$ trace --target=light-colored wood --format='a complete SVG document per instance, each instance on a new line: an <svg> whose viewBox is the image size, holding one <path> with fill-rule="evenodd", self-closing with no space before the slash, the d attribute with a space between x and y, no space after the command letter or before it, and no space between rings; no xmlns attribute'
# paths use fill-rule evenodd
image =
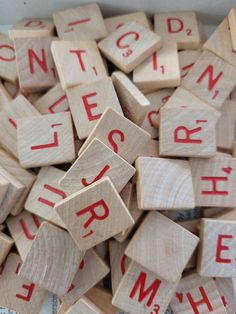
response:
<svg viewBox="0 0 236 314"><path fill-rule="evenodd" d="M154 28L156 33L161 36L163 40L176 42L178 46L178 49L196 49L200 48L201 44L201 40L199 30L197 18L195 12L185 11L175 12L159 13L155 14L154 19Z"/></svg>
<svg viewBox="0 0 236 314"><path fill-rule="evenodd" d="M43 95L42 94L41 92L33 92L21 91L20 88L19 83L17 80L16 84L10 83L12 82L5 81L4 84L4 86L7 91L11 97L11 98L15 99L17 96L22 95L31 103L33 103L39 98Z"/></svg>
<svg viewBox="0 0 236 314"><path fill-rule="evenodd" d="M1 306L10 309L19 313L30 314L35 313L39 313L41 307L45 298L46 294L44 290L39 288L35 284L21 278L18 275L20 267L22 263L20 256L14 253L10 253L4 265L1 269L0 274L1 283L0 288L0 302Z"/></svg>
<svg viewBox="0 0 236 314"><path fill-rule="evenodd" d="M134 69L147 58L156 50L161 47L162 43L160 36L151 31L135 21L131 21L126 23L117 29L103 40L99 42L98 46L106 58L114 64L121 70L126 73L130 73Z"/></svg>
<svg viewBox="0 0 236 314"><path fill-rule="evenodd" d="M94 287L87 292L86 297L87 297L95 304L106 314L115 314L119 313L118 309L114 306L112 304L112 296L109 291L96 287Z"/></svg>
<svg viewBox="0 0 236 314"><path fill-rule="evenodd" d="M0 142L2 147L8 151L17 158L18 157L17 144L17 120L24 117L39 116L39 112L32 106L24 96L20 95L10 103L10 105L5 107L3 111L0 112Z"/></svg>
<svg viewBox="0 0 236 314"><path fill-rule="evenodd" d="M201 55L201 51L199 50L183 50L178 52L180 69L181 76L181 80L182 79L186 76L197 60L200 56Z"/></svg>
<svg viewBox="0 0 236 314"><path fill-rule="evenodd" d="M9 182L4 176L0 175L0 205L3 200L7 191L9 188L10 183Z"/></svg>
<svg viewBox="0 0 236 314"><path fill-rule="evenodd" d="M218 57L210 51L204 51L198 59L187 75L182 81L182 86L198 97L203 101L217 109L220 109L228 96L235 86L236 74L236 68L226 62L222 59Z"/></svg>
<svg viewBox="0 0 236 314"><path fill-rule="evenodd" d="M4 108L9 105L9 104L12 100L12 98L10 94L9 95L7 88L6 90L5 85L7 81L5 81L4 86L0 81L0 111Z"/></svg>
<svg viewBox="0 0 236 314"><path fill-rule="evenodd" d="M17 68L19 77L19 81L20 89L27 91L38 91L46 89L56 84L57 80L57 75L50 48L52 42L56 38L50 37L33 38L29 37L30 38L18 38L14 40L15 51L16 55Z"/></svg>
<svg viewBox="0 0 236 314"><path fill-rule="evenodd" d="M21 165L26 168L44 166L69 162L73 160L75 156L74 137L71 117L70 113L57 113L55 114L50 114L37 117L30 117L18 120L17 128L18 150L19 160Z"/></svg>
<svg viewBox="0 0 236 314"><path fill-rule="evenodd" d="M14 243L13 239L8 236L2 232L0 230L0 268L1 266L11 249Z"/></svg>
<svg viewBox="0 0 236 314"><path fill-rule="evenodd" d="M175 87L180 85L180 68L178 55L177 44L173 42L166 41L158 51L156 51L148 58L142 63L134 69L133 74L133 81L138 88L142 89L147 89L155 91L161 88Z"/></svg>
<svg viewBox="0 0 236 314"><path fill-rule="evenodd" d="M223 20L213 33L205 43L203 46L204 49L209 50L216 54L218 56L223 59L230 64L234 66L236 66L236 57L235 53L233 49L228 18L229 17L225 17Z"/></svg>
<svg viewBox="0 0 236 314"><path fill-rule="evenodd" d="M25 202L25 200L33 183L34 182L36 177L34 173L25 169L21 167L18 161L2 149L0 149L0 162L1 166L5 169L19 181L25 186L24 194L23 192L18 200L11 212L12 215L16 215L19 214L23 207Z"/></svg>
<svg viewBox="0 0 236 314"><path fill-rule="evenodd" d="M203 213L203 217L207 218L211 218L217 216L225 211L225 209L220 207L221 208L217 207L211 207L209 208L203 208L202 215Z"/></svg>
<svg viewBox="0 0 236 314"><path fill-rule="evenodd" d="M169 283L164 280L162 280L153 273L136 263L132 261L130 264L121 281L112 300L112 304L126 311L131 314L148 314L153 313L164 314L170 301L173 294L177 286L177 282L175 283Z"/></svg>
<svg viewBox="0 0 236 314"><path fill-rule="evenodd" d="M104 22L101 11L98 4L94 3L81 6L75 8L71 8L63 11L55 12L53 15L54 23L55 23L58 35L61 40L98 40L103 38L107 35L107 31Z"/></svg>
<svg viewBox="0 0 236 314"><path fill-rule="evenodd" d="M43 222L29 251L20 269L19 277L32 281L45 289L56 294L60 297L67 292L76 273L85 252L80 251L67 232L57 227L45 222Z"/></svg>
<svg viewBox="0 0 236 314"><path fill-rule="evenodd" d="M9 183L8 188L2 201L0 205L0 223L3 223L7 217L10 213L14 206L21 197L23 192L24 193L25 193L25 189L26 187L15 177L9 173L6 169L1 166L0 167L0 178L2 178Z"/></svg>
<svg viewBox="0 0 236 314"><path fill-rule="evenodd" d="M232 8L229 13L228 16L228 20L230 32L232 45L233 50L236 51L236 9L234 8Z"/></svg>
<svg viewBox="0 0 236 314"><path fill-rule="evenodd" d="M102 179L101 179L80 191L75 193L56 204L55 208L76 243L81 250L86 250L93 247L98 244L126 229L134 224L133 219L108 176Z"/></svg>
<svg viewBox="0 0 236 314"><path fill-rule="evenodd" d="M216 284L212 278L207 278L201 277L195 273L182 278L172 299L170 304L172 310L174 314L180 314L184 313L188 314L197 313L208 313L223 314L227 314L227 313L218 290Z"/></svg>
<svg viewBox="0 0 236 314"><path fill-rule="evenodd" d="M64 90L80 84L89 83L102 79L107 77L107 73L106 68L103 61L96 44L94 41L80 41L54 41L51 46L52 54L55 62L62 87Z"/></svg>
<svg viewBox="0 0 236 314"><path fill-rule="evenodd" d="M58 169L54 167L42 167L40 170L36 180L29 194L25 204L25 209L33 214L35 214L53 223L62 227L66 227L56 212L54 207L56 203L62 199L65 199L70 193L65 191L58 183L61 178L65 175L65 171Z"/></svg>
<svg viewBox="0 0 236 314"><path fill-rule="evenodd" d="M234 140L235 136L236 111L236 101L226 100L222 107L221 108L221 116L217 123L216 128L216 137L217 147L223 149L228 149L232 150Z"/></svg>
<svg viewBox="0 0 236 314"><path fill-rule="evenodd" d="M160 112L160 108L165 105L165 104L174 91L174 89L173 88L169 88L167 89L163 89L155 92L149 93L145 95L148 100L149 100L151 104L149 107L148 111L145 116L141 125L141 129L142 128L150 134L152 138L156 138L158 135L159 120Z"/></svg>
<svg viewBox="0 0 236 314"><path fill-rule="evenodd" d="M200 231L200 238L201 240L198 253L198 261L197 270L199 275L207 277L230 277L235 276L236 272L235 268L236 244L236 221L227 221L216 219L205 218L201 220Z"/></svg>
<svg viewBox="0 0 236 314"><path fill-rule="evenodd" d="M67 90L67 95L71 112L78 136L80 140L86 139L99 120L102 114L107 107L111 107L118 112L123 115L123 113L117 96L112 82L111 78L107 77L98 81L86 84L86 85L77 86Z"/></svg>
<svg viewBox="0 0 236 314"><path fill-rule="evenodd" d="M107 108L100 119L96 126L92 131L79 152L79 156L93 139L93 138L97 138L119 155L127 161L132 164L137 157L142 155L142 152L150 140L150 135L126 118L121 115L111 108Z"/></svg>
<svg viewBox="0 0 236 314"><path fill-rule="evenodd" d="M26 211L22 211L20 214L15 217L8 217L6 223L11 235L15 242L15 244L20 255L22 260L26 260L25 259L29 251L38 230L40 226L42 221L40 217L37 216Z"/></svg>
<svg viewBox="0 0 236 314"><path fill-rule="evenodd" d="M236 195L234 191L234 187L236 183L236 159L226 155L215 155L217 156L208 159L200 158L199 159L193 158L190 159L190 165L192 174L193 182L194 189L195 201L196 206L211 207L235 207L236 201Z"/></svg>
<svg viewBox="0 0 236 314"><path fill-rule="evenodd" d="M194 208L195 204L194 197L192 179L189 162L184 160L157 158L144 157L140 157L136 160L135 165L137 172L137 188L138 208L145 210L173 210ZM175 182L174 187L173 182Z"/></svg>
<svg viewBox="0 0 236 314"><path fill-rule="evenodd" d="M124 253L133 260L154 273L159 277L169 282L176 282L180 277L185 267L196 248L199 241L199 238L192 233L158 212L150 212L147 216L129 243Z"/></svg>
<svg viewBox="0 0 236 314"><path fill-rule="evenodd" d="M135 12L127 14L114 16L110 17L104 19L104 21L107 31L109 34L113 32L124 24L131 21L134 21L140 24L148 29L150 29L150 23L145 13L146 12L140 11L139 12Z"/></svg>
<svg viewBox="0 0 236 314"><path fill-rule="evenodd" d="M0 33L0 46L1 50L0 59L0 77L5 80L7 80L14 83L17 79L16 59L15 54L14 44L9 38L7 35Z"/></svg>
<svg viewBox="0 0 236 314"><path fill-rule="evenodd" d="M227 209L222 211L222 210L218 213L213 216L214 217L216 217L218 219L225 220L236 221L236 212L235 208L233 209Z"/></svg>
<svg viewBox="0 0 236 314"><path fill-rule="evenodd" d="M233 146L233 155L231 156L236 157L236 141L234 141Z"/></svg>
<svg viewBox="0 0 236 314"><path fill-rule="evenodd" d="M160 123L159 132L160 150L159 152L161 156L172 156L195 157L210 157L216 155L216 124L220 116L220 113L211 107L207 105L197 97L183 88L179 87L169 99L167 103L160 111Z"/></svg>
<svg viewBox="0 0 236 314"><path fill-rule="evenodd" d="M53 35L54 29L54 24L52 20L50 19L27 18L26 18L21 20L16 23L9 29L8 33L11 39L21 38L34 37L49 37Z"/></svg>
<svg viewBox="0 0 236 314"><path fill-rule="evenodd" d="M76 314L80 313L87 314L101 314L105 313L103 312L93 303L87 298L85 297L84 296L68 309L65 314Z"/></svg>
<svg viewBox="0 0 236 314"><path fill-rule="evenodd" d="M125 74L120 71L112 72L112 80L121 104L121 105L126 117L135 123L135 124L140 125L142 122L150 106L150 102Z"/></svg>
<svg viewBox="0 0 236 314"><path fill-rule="evenodd" d="M216 278L215 281L217 288L221 296L222 301L224 304L226 308L227 313L229 314L233 314L235 313L236 305L236 299L234 291L233 278Z"/></svg>
<svg viewBox="0 0 236 314"><path fill-rule="evenodd" d="M109 268L93 249L89 249L91 250L86 251L85 255L73 280L70 288L68 292L63 296L61 298L63 306L68 308L84 295L88 291L105 277L109 272Z"/></svg>
<svg viewBox="0 0 236 314"><path fill-rule="evenodd" d="M135 227L136 227L143 215L143 211L138 209L137 200L136 185L132 184L129 182L121 192L120 195L130 212L130 213L134 220L135 224L131 227L116 235L114 237L118 242L122 242L127 239L129 235Z"/></svg>
<svg viewBox="0 0 236 314"><path fill-rule="evenodd" d="M112 294L114 295L121 280L126 271L129 264L130 264L130 260L124 253L128 243L128 241L126 241L122 243L120 243L114 240L110 240L112 241L109 241L109 254L110 258L111 276L112 290Z"/></svg>
<svg viewBox="0 0 236 314"><path fill-rule="evenodd" d="M33 104L36 109L42 114L51 114L60 112L69 111L69 106L66 94L65 93L61 87L60 83L58 83L42 96L36 100Z"/></svg>
<svg viewBox="0 0 236 314"><path fill-rule="evenodd" d="M136 172L135 168L131 166L128 162L123 159L104 144L102 142L95 138L88 146L79 156L72 166L65 174L59 182L60 186L66 190L68 189L69 191L76 192L86 187L100 179L105 176L107 176L110 178L118 192L120 192L135 173Z"/></svg>

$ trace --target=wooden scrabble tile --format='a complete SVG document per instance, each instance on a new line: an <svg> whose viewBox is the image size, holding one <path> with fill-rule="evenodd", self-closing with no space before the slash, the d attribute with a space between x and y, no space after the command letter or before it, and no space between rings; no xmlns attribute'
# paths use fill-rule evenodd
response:
<svg viewBox="0 0 236 314"><path fill-rule="evenodd" d="M73 305L68 309L65 314L75 314L79 313L90 314L101 314L105 313L103 312L93 303L87 298L86 297L82 297Z"/></svg>
<svg viewBox="0 0 236 314"><path fill-rule="evenodd" d="M232 8L229 13L228 16L228 21L230 32L232 44L233 51L236 51L236 38L235 40L236 32L236 9L234 8Z"/></svg>
<svg viewBox="0 0 236 314"><path fill-rule="evenodd" d="M94 41L80 41L53 41L51 47L53 57L55 62L62 87L64 90L80 84L89 83L99 80L103 78L107 77L107 72L103 61L96 44Z"/></svg>
<svg viewBox="0 0 236 314"><path fill-rule="evenodd" d="M135 12L127 14L114 16L103 19L107 30L109 34L113 32L124 24L131 21L134 21L140 24L144 27L148 29L152 29L150 27L150 23L145 13L146 12L141 11Z"/></svg>
<svg viewBox="0 0 236 314"><path fill-rule="evenodd" d="M108 176L102 179L101 179L80 191L57 203L55 209L65 224L71 235L78 246L82 250L86 250L93 247L98 244L126 229L134 224L133 219ZM98 216L98 209L102 212Z"/></svg>
<svg viewBox="0 0 236 314"><path fill-rule="evenodd" d="M118 112L123 115L123 113L117 96L112 82L111 78L107 77L98 81L90 83L83 85L77 86L67 90L67 95L71 112L78 136L80 140L86 139L92 130L99 120L102 114L107 107L111 107Z"/></svg>
<svg viewBox="0 0 236 314"><path fill-rule="evenodd" d="M69 111L69 106L66 94L65 93L61 87L60 83L58 83L42 96L36 100L33 104L36 109L42 114L51 114L60 112Z"/></svg>
<svg viewBox="0 0 236 314"><path fill-rule="evenodd" d="M69 289L67 293L63 296L61 298L62 303L64 308L68 308L84 295L88 291L105 277L109 272L109 268L93 249L89 249L91 250L86 251L85 255L82 261Z"/></svg>
<svg viewBox="0 0 236 314"><path fill-rule="evenodd" d="M132 230L135 228L140 221L144 213L142 210L138 209L136 188L135 184L131 184L130 181L121 192L120 195L125 204L129 210L131 215L132 216L135 223L135 224L127 229L116 235L114 237L118 242L122 242L127 239Z"/></svg>
<svg viewBox="0 0 236 314"><path fill-rule="evenodd" d="M235 208L231 209L226 209L222 211L222 209L217 213L213 216L211 217L214 217L218 219L225 220L231 220L235 221L236 219L236 212Z"/></svg>
<svg viewBox="0 0 236 314"><path fill-rule="evenodd" d="M112 72L112 79L118 96L123 110L127 118L139 126L141 124L150 106L150 102L125 74L120 71Z"/></svg>
<svg viewBox="0 0 236 314"><path fill-rule="evenodd" d="M159 277L169 282L176 282L180 277L185 267L197 246L199 238L192 233L158 212L150 212L147 216L133 237L125 251L125 254L133 260L154 273Z"/></svg>
<svg viewBox="0 0 236 314"><path fill-rule="evenodd" d="M10 183L9 182L4 176L0 175L0 205L3 200L7 191L9 188Z"/></svg>
<svg viewBox="0 0 236 314"><path fill-rule="evenodd" d="M57 76L55 67L50 48L52 41L56 39L52 37L32 38L18 38L14 40L15 49L17 66L19 78L19 85L22 90L31 91L38 91L46 89L56 84L57 82Z"/></svg>
<svg viewBox="0 0 236 314"><path fill-rule="evenodd" d="M214 156L216 153L216 123L220 116L219 112L206 104L191 93L180 87L174 93L169 99L167 104L160 110L160 125L159 129L160 153L161 156L208 157Z"/></svg>
<svg viewBox="0 0 236 314"><path fill-rule="evenodd" d="M56 203L61 200L66 198L70 194L64 190L58 183L61 178L65 175L65 171L58 169L54 167L42 167L40 170L36 180L29 194L25 204L25 209L30 212L39 216L53 223L62 227L66 227L56 212L54 208Z"/></svg>
<svg viewBox="0 0 236 314"><path fill-rule="evenodd" d="M233 278L216 278L215 281L217 288L221 296L222 301L225 306L226 310L228 314L233 314L235 313L236 303L236 299L234 291Z"/></svg>
<svg viewBox="0 0 236 314"><path fill-rule="evenodd" d="M132 164L137 157L141 154L144 148L150 140L150 135L126 118L121 115L111 108L107 108L104 112L98 123L92 131L79 152L80 155L91 141L95 137L101 141L110 148L121 157L127 161Z"/></svg>
<svg viewBox="0 0 236 314"><path fill-rule="evenodd" d="M45 222L44 221L41 225L33 243L20 269L19 277L32 281L36 284L45 289L56 294L60 297L67 292L76 273L84 254L83 252L79 250L67 232L55 226Z"/></svg>
<svg viewBox="0 0 236 314"><path fill-rule="evenodd" d="M104 313L111 314L121 314L118 309L114 306L112 304L112 296L109 291L106 290L98 287L94 287L87 292L86 297L100 308Z"/></svg>
<svg viewBox="0 0 236 314"><path fill-rule="evenodd" d="M20 214L15 217L8 217L6 223L11 235L14 240L16 246L20 256L22 260L26 260L25 259L35 238L35 236L40 226L42 221L40 217L36 216L36 215L24 210Z"/></svg>
<svg viewBox="0 0 236 314"><path fill-rule="evenodd" d="M126 23L117 29L103 40L99 42L98 46L106 58L109 60L125 73L130 73L133 69L147 58L162 45L161 38L156 34L135 21L131 21Z"/></svg>
<svg viewBox="0 0 236 314"><path fill-rule="evenodd" d="M19 270L22 262L18 254L10 253L5 263L2 267L0 273L1 284L0 287L0 302L1 306L2 306L20 313L30 314L39 312L44 300L46 294L44 290L39 288L35 284L23 279L18 276Z"/></svg>
<svg viewBox="0 0 236 314"><path fill-rule="evenodd" d="M57 32L60 39L65 40L98 40L103 38L107 35L107 31L104 22L101 11L99 7L96 3L80 6L62 11L56 12L53 15L54 22L56 26Z"/></svg>
<svg viewBox="0 0 236 314"><path fill-rule="evenodd" d="M198 97L203 101L219 110L234 87L236 78L236 69L222 59L218 57L210 51L204 51L198 59L187 75L182 81L182 86Z"/></svg>
<svg viewBox="0 0 236 314"><path fill-rule="evenodd" d="M178 54L177 45L175 42L170 42L166 41L158 51L156 51L148 58L142 63L135 68L133 72L133 81L138 88L143 89L151 89L154 91L158 89L163 88L175 87L180 85L180 70Z"/></svg>
<svg viewBox="0 0 236 314"><path fill-rule="evenodd" d="M140 157L136 160L135 165L137 172L137 188L138 208L145 210L170 210L194 208L195 205L194 200L193 187L189 161L184 160L144 157ZM174 188L173 186L173 182L175 182Z"/></svg>
<svg viewBox="0 0 236 314"><path fill-rule="evenodd" d="M236 243L236 221L228 221L217 219L204 218L201 222L200 231L200 238L201 240L198 253L198 262L197 269L198 273L202 276L209 277L231 277L236 275L235 267L235 261L236 251L235 247Z"/></svg>
<svg viewBox="0 0 236 314"><path fill-rule="evenodd" d="M21 38L34 37L49 37L53 35L54 29L54 24L52 20L50 19L27 18L26 18L21 20L16 23L9 29L8 33L11 39Z"/></svg>
<svg viewBox="0 0 236 314"><path fill-rule="evenodd" d="M141 151L140 156L147 157L158 157L159 155L159 141L151 139L148 142L143 148L142 153ZM134 175L133 179L135 177Z"/></svg>
<svg viewBox="0 0 236 314"><path fill-rule="evenodd" d="M70 113L58 113L54 114L50 114L37 117L30 117L18 120L17 130L18 148L19 159L22 166L26 168L44 166L55 164L64 163L72 161L75 156L74 139L71 117Z"/></svg>
<svg viewBox="0 0 236 314"><path fill-rule="evenodd" d="M24 91L20 90L19 82L18 81L15 83L17 84L6 81L4 82L4 86L7 91L13 100L14 99L18 96L21 95L22 95L31 103L33 104L36 100L42 96L42 93L40 92L32 92Z"/></svg>
<svg viewBox="0 0 236 314"><path fill-rule="evenodd" d="M135 173L136 172L135 168L131 166L128 162L123 159L104 144L102 142L95 138L88 146L79 156L70 169L66 172L62 178L59 183L61 187L72 192L76 192L104 177L104 176L108 176L110 178L118 192L120 192Z"/></svg>
<svg viewBox="0 0 236 314"><path fill-rule="evenodd" d="M234 169L236 169L236 159L229 156L221 155L215 155L217 156L208 159L200 158L199 159L193 158L190 159L190 164L193 181L195 200L196 206L213 207L235 207L236 197L234 190L234 186L236 182L236 173Z"/></svg>
<svg viewBox="0 0 236 314"><path fill-rule="evenodd" d="M11 249L14 243L13 239L8 236L2 232L0 230L0 268L1 266Z"/></svg>
<svg viewBox="0 0 236 314"><path fill-rule="evenodd" d="M221 108L221 116L217 123L216 128L216 137L217 147L219 148L232 150L233 145L235 136L236 111L236 101L226 100L222 107Z"/></svg>
<svg viewBox="0 0 236 314"><path fill-rule="evenodd" d="M211 51L219 57L221 58L230 64L234 66L236 66L236 57L235 53L233 49L230 30L229 24L228 17L225 17L223 20L206 42L204 43L203 48Z"/></svg>
<svg viewBox="0 0 236 314"><path fill-rule="evenodd" d="M12 175L5 169L1 166L0 167L0 178L2 178L6 181L7 181L9 185L4 197L0 205L0 223L3 223L13 208L14 206L21 197L22 193L26 192L25 191L25 187L17 178Z"/></svg>
<svg viewBox="0 0 236 314"><path fill-rule="evenodd" d="M7 80L11 82L16 82L17 78L17 74L16 63L15 58L16 60L15 53L14 45L13 43L7 35L0 33L0 47L1 51L0 58L0 77L5 80Z"/></svg>
<svg viewBox="0 0 236 314"><path fill-rule="evenodd" d="M158 135L159 120L160 112L160 108L165 105L165 104L174 91L174 89L173 88L169 88L167 89L162 89L158 91L146 94L145 97L149 100L151 104L145 116L141 125L141 129L142 128L150 134L152 138L156 138Z"/></svg>
<svg viewBox="0 0 236 314"><path fill-rule="evenodd" d="M126 271L129 264L130 264L130 260L124 253L128 243L128 241L121 243L118 242L114 240L110 240L112 241L109 241L109 254L110 258L111 276L112 290L112 294L114 295L121 280Z"/></svg>
<svg viewBox="0 0 236 314"><path fill-rule="evenodd" d="M199 30L197 18L195 12L185 11L179 12L173 12L159 13L155 14L154 19L154 26L155 32L161 36L163 40L176 42L178 46L178 49L196 49L200 48L201 44L201 40Z"/></svg>
<svg viewBox="0 0 236 314"><path fill-rule="evenodd" d="M32 185L35 180L36 177L34 173L25 169L21 167L18 161L2 149L0 149L0 163L2 167L6 170L25 186L24 194L23 192L11 212L12 215L17 215L22 209L24 205L25 201L25 200Z"/></svg>
<svg viewBox="0 0 236 314"><path fill-rule="evenodd" d="M164 314L170 301L172 296L176 289L177 283L169 283L166 281L161 279L154 274L138 264L132 261L130 264L121 281L112 300L112 304L132 314L148 314L153 313Z"/></svg>
<svg viewBox="0 0 236 314"><path fill-rule="evenodd" d="M200 56L201 55L201 51L199 50L182 50L178 52L180 69L181 76L181 80L182 79L186 76L197 60Z"/></svg>
<svg viewBox="0 0 236 314"><path fill-rule="evenodd" d="M24 96L19 96L11 102L10 105L5 107L0 113L0 140L1 146L18 159L17 142L17 120L24 117L39 116L39 112L32 106Z"/></svg>
<svg viewBox="0 0 236 314"><path fill-rule="evenodd" d="M9 105L9 104L12 100L12 98L5 87L5 83L4 86L0 81L0 111L4 108Z"/></svg>
<svg viewBox="0 0 236 314"><path fill-rule="evenodd" d="M184 313L188 314L197 313L208 313L225 314L227 313L221 298L221 296L213 279L201 277L195 273L193 273L181 279L176 291L176 292L171 301L171 308L174 314L179 314Z"/></svg>

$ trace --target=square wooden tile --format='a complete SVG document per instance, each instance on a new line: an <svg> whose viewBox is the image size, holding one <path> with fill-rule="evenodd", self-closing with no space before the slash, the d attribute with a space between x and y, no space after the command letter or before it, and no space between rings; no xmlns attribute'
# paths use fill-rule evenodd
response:
<svg viewBox="0 0 236 314"><path fill-rule="evenodd" d="M133 260L154 273L159 277L169 282L175 283L180 278L183 271L193 253L196 248L199 241L199 238L192 233L158 212L150 212L147 216L133 237L125 251L125 254Z"/></svg>
<svg viewBox="0 0 236 314"><path fill-rule="evenodd" d="M101 11L99 7L96 3L89 4L80 6L53 13L53 17L56 27L58 35L61 40L98 40L106 36L107 32Z"/></svg>
<svg viewBox="0 0 236 314"><path fill-rule="evenodd" d="M5 80L7 80L14 83L17 79L18 75L17 76L16 59L14 45L14 44L7 35L0 33L0 46L1 50L0 59L0 77Z"/></svg>
<svg viewBox="0 0 236 314"><path fill-rule="evenodd" d="M182 86L198 97L203 101L217 109L220 109L228 96L235 86L236 74L236 69L225 61L209 51L204 51L198 59L197 61L188 73L188 74L182 81Z"/></svg>
<svg viewBox="0 0 236 314"><path fill-rule="evenodd" d="M189 162L185 160L170 159L164 158L140 157L136 160L135 165L137 172L137 191L138 205L139 209L148 210L173 210L194 208L195 204L194 200L193 185Z"/></svg>
<svg viewBox="0 0 236 314"><path fill-rule="evenodd" d="M211 207L235 207L236 195L234 191L234 187L236 183L236 159L226 155L217 155L214 157L206 159L202 158L197 159L195 158L190 159L190 164L193 181L195 200L196 206Z"/></svg>
<svg viewBox="0 0 236 314"><path fill-rule="evenodd" d="M102 142L95 138L81 154L77 159L72 166L63 176L59 182L60 186L66 190L77 192L82 189L97 181L107 175L111 180L118 192L120 192L135 173L136 172L135 168L131 166L128 162L123 159L104 144Z"/></svg>
<svg viewBox="0 0 236 314"><path fill-rule="evenodd" d="M74 139L71 117L70 113L58 113L52 115L52 114L22 119L18 120L17 132L19 160L23 167L28 168L36 167L69 162L72 161L75 156Z"/></svg>
<svg viewBox="0 0 236 314"><path fill-rule="evenodd" d="M31 247L20 269L19 277L32 281L45 289L56 294L60 297L67 292L76 273L85 252L80 251L70 236L67 232L49 223L43 222Z"/></svg>
<svg viewBox="0 0 236 314"><path fill-rule="evenodd" d="M172 41L178 43L178 49L197 49L201 47L201 39L196 13L189 11L181 11L179 12L173 12L159 13L155 14L154 19L154 26L155 32L161 36L163 40Z"/></svg>
<svg viewBox="0 0 236 314"><path fill-rule="evenodd" d="M121 70L126 73L129 73L148 57L156 50L162 46L161 37L136 22L132 21L126 23L117 29L103 40L99 42L98 46L106 58L119 68Z"/></svg>
<svg viewBox="0 0 236 314"><path fill-rule="evenodd" d="M107 107L111 107L118 112L123 115L123 113L117 96L111 78L107 77L98 81L84 85L78 86L72 88L67 90L67 95L71 112L78 136L80 140L86 139L99 120L102 114Z"/></svg>
<svg viewBox="0 0 236 314"><path fill-rule="evenodd" d="M236 299L234 291L234 286L233 284L234 278L216 278L215 281L217 288L221 296L222 301L225 306L227 313L228 314L234 314L234 313L236 306Z"/></svg>
<svg viewBox="0 0 236 314"><path fill-rule="evenodd" d="M78 246L82 250L87 250L133 225L134 221L111 181L108 177L99 180L88 187L78 192L73 194L64 200L57 203L55 209L65 224L71 235Z"/></svg>
<svg viewBox="0 0 236 314"><path fill-rule="evenodd" d="M51 47L53 58L55 63L62 87L64 90L75 86L80 84L89 83L102 79L107 77L107 71L103 60L97 47L96 42L92 41L64 41L53 41Z"/></svg>

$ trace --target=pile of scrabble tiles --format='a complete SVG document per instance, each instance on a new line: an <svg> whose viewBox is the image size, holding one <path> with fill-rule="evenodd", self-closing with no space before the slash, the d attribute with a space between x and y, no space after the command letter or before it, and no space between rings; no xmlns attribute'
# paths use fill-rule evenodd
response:
<svg viewBox="0 0 236 314"><path fill-rule="evenodd" d="M104 19L97 4L90 4L53 13L53 19L27 18L13 25L7 34L0 34L0 280L0 306L22 314L38 314L46 297L50 292L59 299L58 314L97 314L106 313L155 314L170 313L177 314L236 313L236 299L234 291L234 278L236 274L236 165L235 125L236 115L236 9L232 9L208 39L194 12L155 13L153 25L143 11Z"/></svg>

